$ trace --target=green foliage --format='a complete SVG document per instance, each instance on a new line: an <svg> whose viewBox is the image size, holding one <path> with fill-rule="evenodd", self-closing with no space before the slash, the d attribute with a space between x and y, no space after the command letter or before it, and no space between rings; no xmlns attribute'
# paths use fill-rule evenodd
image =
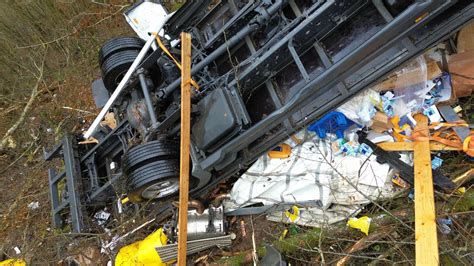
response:
<svg viewBox="0 0 474 266"><path fill-rule="evenodd" d="M311 228L307 232L293 235L285 239L274 242L275 247L279 250L284 253L293 253L297 252L302 248L313 249L311 248L318 245L318 244L321 233L321 228Z"/></svg>

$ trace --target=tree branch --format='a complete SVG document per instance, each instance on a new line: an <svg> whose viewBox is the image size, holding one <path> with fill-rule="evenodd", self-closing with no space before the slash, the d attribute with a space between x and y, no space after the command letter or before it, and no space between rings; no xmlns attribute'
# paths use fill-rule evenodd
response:
<svg viewBox="0 0 474 266"><path fill-rule="evenodd" d="M27 114L31 108L38 94L38 90L39 86L41 83L43 78L44 66L47 50L46 48L45 50L41 65L38 69L39 73L36 77L37 81L35 85L32 90L30 97L21 114L19 118L7 131L2 139L0 143L0 151L4 150L8 143L12 135L24 121Z"/></svg>

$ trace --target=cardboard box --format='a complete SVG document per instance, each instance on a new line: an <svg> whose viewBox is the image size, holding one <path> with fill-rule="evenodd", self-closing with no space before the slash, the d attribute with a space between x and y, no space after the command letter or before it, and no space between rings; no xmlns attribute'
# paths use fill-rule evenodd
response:
<svg viewBox="0 0 474 266"><path fill-rule="evenodd" d="M382 133L394 127L393 126L390 121L387 115L381 112L376 112L375 116L372 119L373 124L372 124L370 128L374 131L378 133Z"/></svg>
<svg viewBox="0 0 474 266"><path fill-rule="evenodd" d="M451 76L453 92L454 97L457 98L469 96L473 93L474 89L474 49L469 51L452 55L449 59L448 66Z"/></svg>
<svg viewBox="0 0 474 266"><path fill-rule="evenodd" d="M398 88L402 88L407 87L424 82L426 78L430 80L440 76L442 73L442 71L435 60L426 59L426 75L420 67L410 67L404 68L391 75L386 79L380 83L374 86L374 89L378 91L396 90Z"/></svg>

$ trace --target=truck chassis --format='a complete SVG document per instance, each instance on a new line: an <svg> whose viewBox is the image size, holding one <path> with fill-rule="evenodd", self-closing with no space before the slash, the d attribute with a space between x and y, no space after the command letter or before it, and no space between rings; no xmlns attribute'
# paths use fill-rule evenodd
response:
<svg viewBox="0 0 474 266"><path fill-rule="evenodd" d="M326 113L332 110L426 50L448 39L464 25L472 20L474 13L474 3L468 1L326 0L257 0L253 1L223 0L216 4L203 0L186 2L166 23L164 29L169 38L162 38L164 44L174 57L179 58L179 43L174 47L171 40L179 39L180 31L189 31L193 37L193 55L192 76L200 87L193 95L193 112L191 154L193 179L190 196L194 198L203 197L220 183L243 172L260 156ZM157 217L164 218L170 214L170 201L175 193L176 176L158 181L156 176L150 177L148 172L163 172L166 165L158 165L157 159L175 166L177 162L171 150L165 157L159 157L144 145L156 145L172 150L173 144L157 144L179 140L180 109L179 72L171 58L160 49L156 49L143 60L111 110L115 115L117 126L112 130L104 126L93 135L99 140L98 144L79 145L80 137L68 135L55 147L44 155L46 160L61 158L65 169L49 168L50 193L54 226L61 227L70 222L73 233L91 230L87 222L94 211L109 204L126 191L137 202L154 198L160 202L156 211ZM115 87L108 80L113 70L102 56L103 79L97 83L100 91L110 94ZM162 190L156 194L146 194L154 189ZM137 178L147 185L139 188ZM115 52L133 54L131 50ZM132 158L141 150L140 157ZM116 73L115 80L121 76Z"/></svg>

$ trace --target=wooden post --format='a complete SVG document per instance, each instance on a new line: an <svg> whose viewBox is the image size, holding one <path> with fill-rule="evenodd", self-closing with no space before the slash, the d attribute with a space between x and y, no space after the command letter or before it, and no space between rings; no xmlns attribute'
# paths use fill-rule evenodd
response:
<svg viewBox="0 0 474 266"><path fill-rule="evenodd" d="M439 265L437 233L435 209L433 181L431 163L430 144L428 139L424 141L418 141L413 144L414 154L414 182L415 204L415 234L416 256L416 265ZM416 130L420 130L425 132L428 137L429 131L427 117L419 114L414 117L417 122Z"/></svg>
<svg viewBox="0 0 474 266"><path fill-rule="evenodd" d="M187 235L187 222L188 200L189 184L190 162L190 134L191 94L190 90L191 70L191 34L182 32L181 37L181 62L182 66L181 73L181 130L180 153L180 179L179 202L178 236L178 248L177 265L181 266L186 265Z"/></svg>

